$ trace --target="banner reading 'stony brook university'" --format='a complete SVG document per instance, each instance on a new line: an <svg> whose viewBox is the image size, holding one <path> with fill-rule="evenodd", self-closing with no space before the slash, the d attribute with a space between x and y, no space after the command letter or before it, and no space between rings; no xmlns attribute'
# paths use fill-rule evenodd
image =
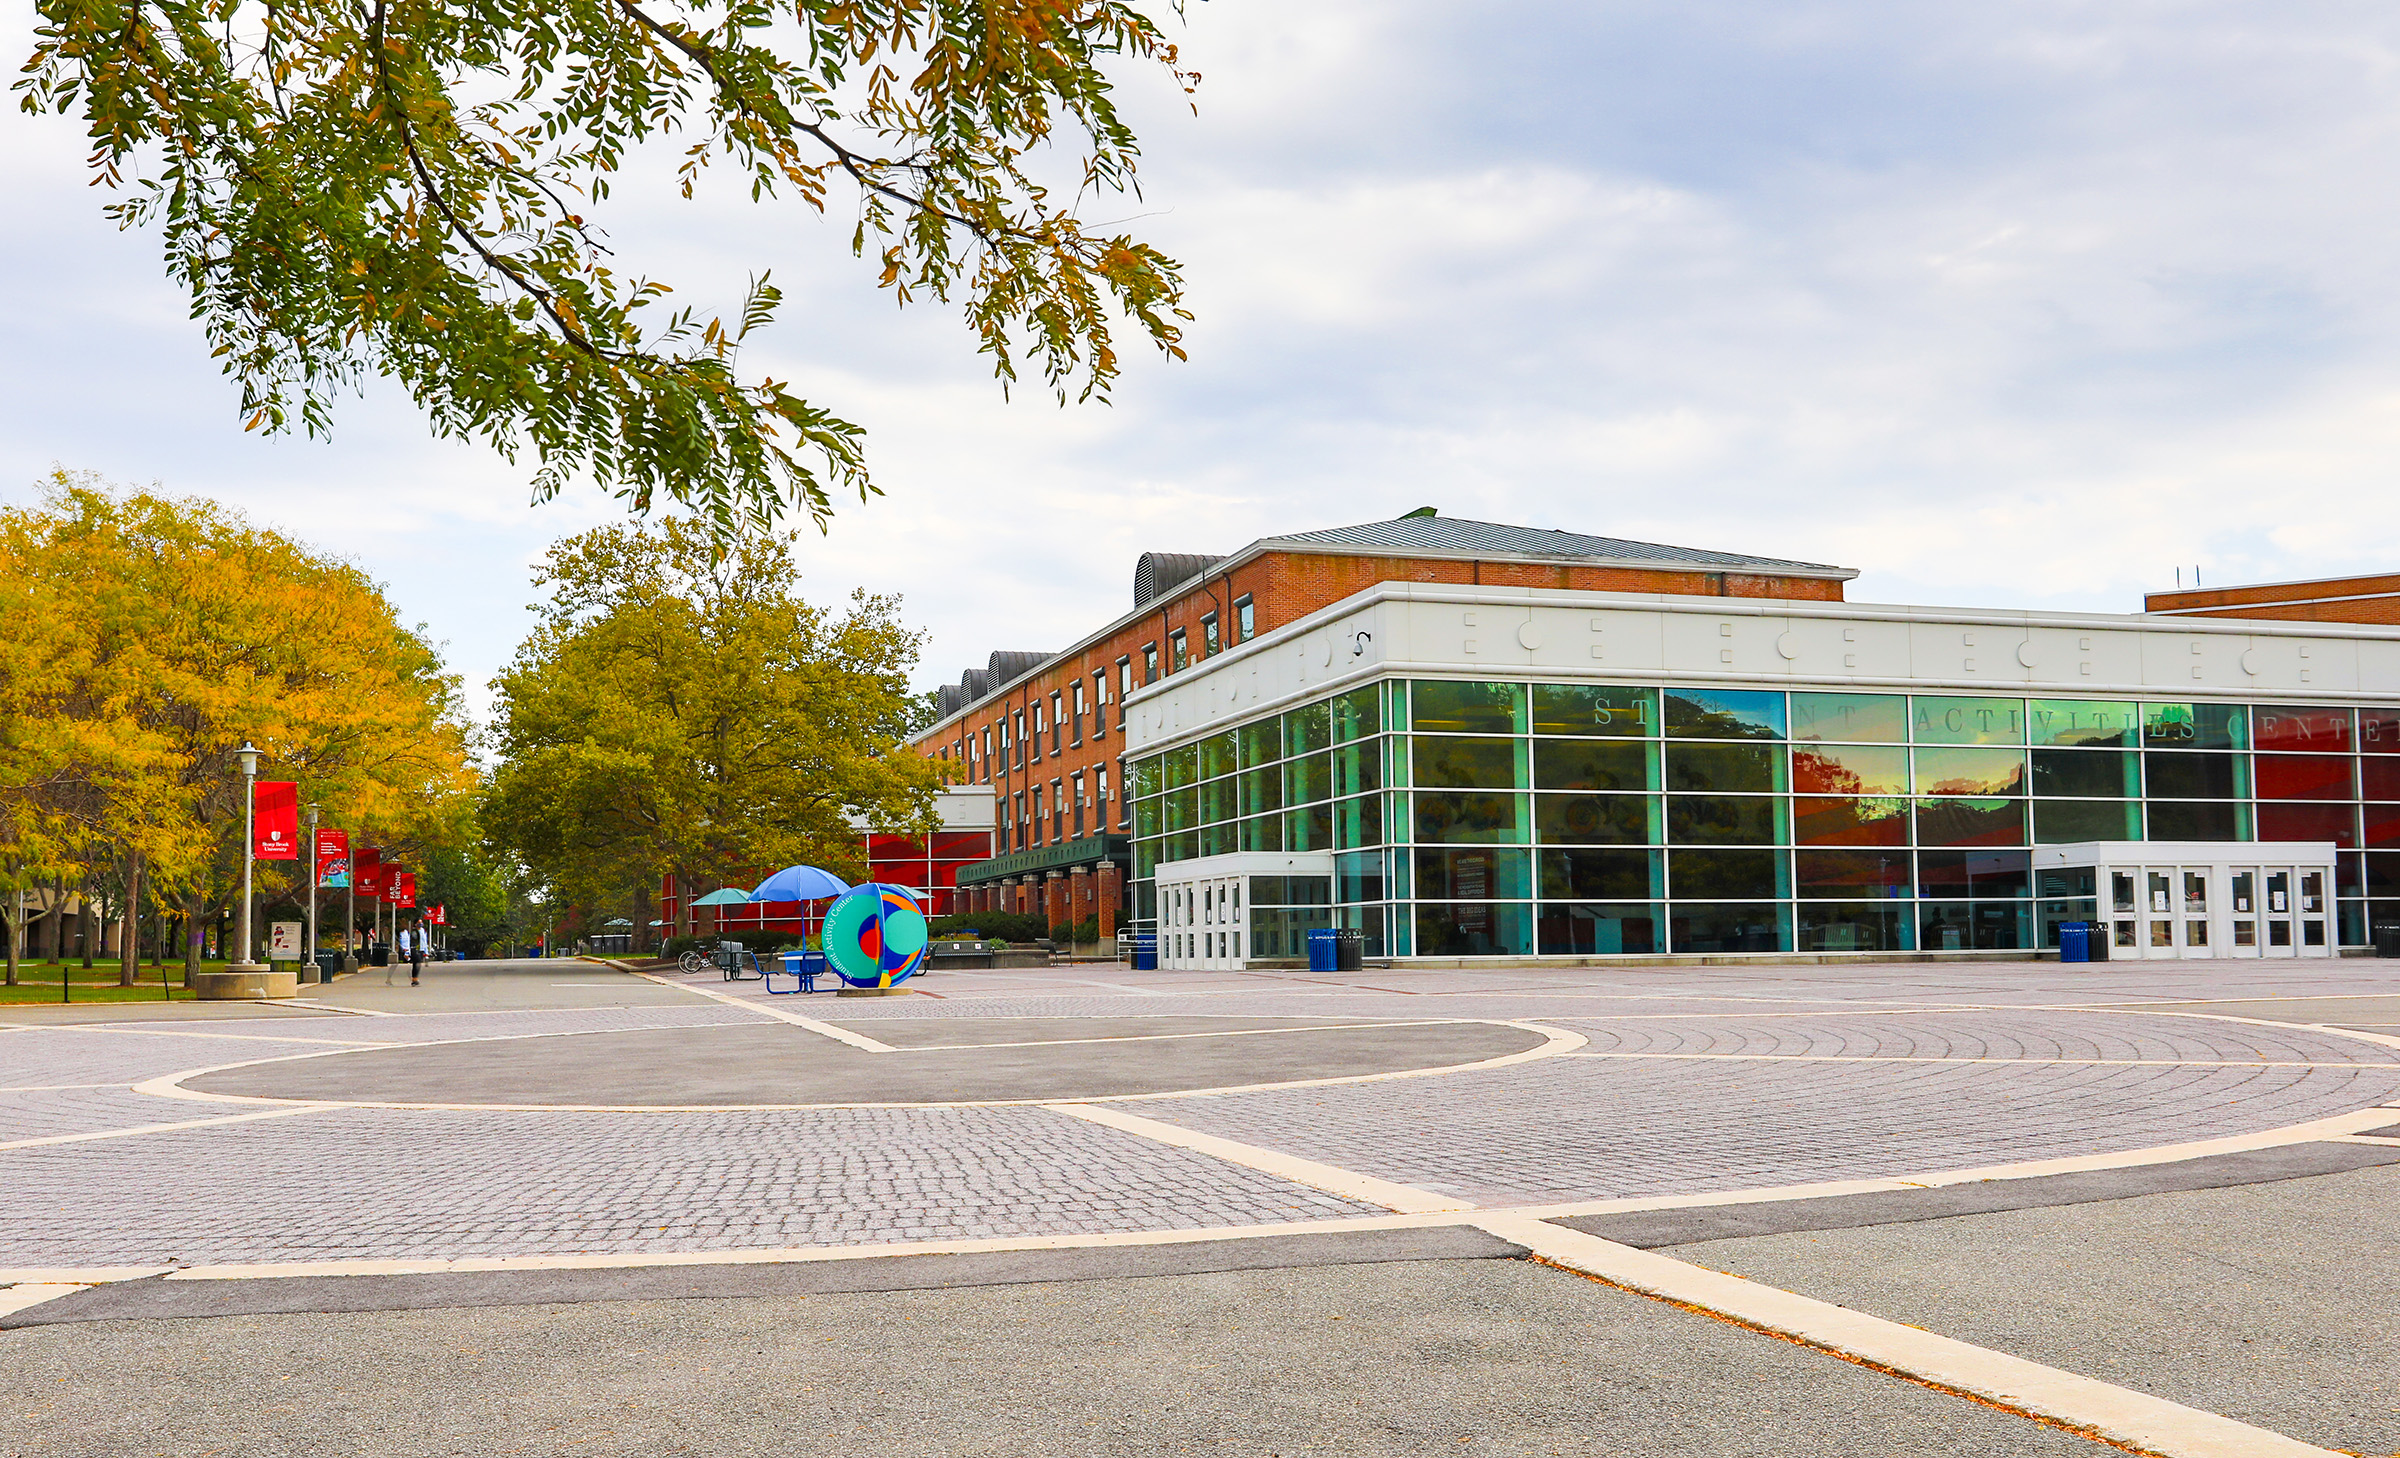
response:
<svg viewBox="0 0 2400 1458"><path fill-rule="evenodd" d="M299 853L297 787L295 782L257 781L255 785L253 856L259 859L297 859Z"/></svg>
<svg viewBox="0 0 2400 1458"><path fill-rule="evenodd" d="M352 869L355 890L360 895L370 899L379 898L383 893L383 868L380 847L363 846L356 849L352 858Z"/></svg>
<svg viewBox="0 0 2400 1458"><path fill-rule="evenodd" d="M316 831L316 859L320 886L326 888L347 888L351 882L351 867L348 837L346 830L321 828Z"/></svg>

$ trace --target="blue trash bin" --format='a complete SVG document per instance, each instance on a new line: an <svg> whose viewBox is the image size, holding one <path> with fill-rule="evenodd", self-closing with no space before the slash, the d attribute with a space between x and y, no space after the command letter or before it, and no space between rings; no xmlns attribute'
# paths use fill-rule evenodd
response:
<svg viewBox="0 0 2400 1458"><path fill-rule="evenodd" d="M1158 965L1158 937L1154 934L1137 934L1134 939L1131 966L1133 970L1156 970Z"/></svg>
<svg viewBox="0 0 2400 1458"><path fill-rule="evenodd" d="M1329 928L1315 928L1307 930L1308 967L1311 972L1337 972L1339 954L1336 930Z"/></svg>
<svg viewBox="0 0 2400 1458"><path fill-rule="evenodd" d="M2066 922L2059 925L2061 962L2086 963L2090 962L2090 927L2088 923L2078 922Z"/></svg>

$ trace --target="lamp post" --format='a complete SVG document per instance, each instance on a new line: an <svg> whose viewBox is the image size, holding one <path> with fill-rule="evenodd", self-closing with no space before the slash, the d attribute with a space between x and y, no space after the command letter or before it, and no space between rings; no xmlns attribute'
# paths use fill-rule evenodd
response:
<svg viewBox="0 0 2400 1458"><path fill-rule="evenodd" d="M262 753L247 740L235 753L245 779L245 820L241 914L239 920L239 961L227 967L229 972L261 972L269 970L253 961L253 863L255 848L255 782Z"/></svg>
<svg viewBox="0 0 2400 1458"><path fill-rule="evenodd" d="M318 940L318 882L320 873L318 837L320 810L317 802L309 802L306 807L306 830L309 868L307 930L304 946L305 961L300 972L300 981L317 983L323 977L316 961Z"/></svg>

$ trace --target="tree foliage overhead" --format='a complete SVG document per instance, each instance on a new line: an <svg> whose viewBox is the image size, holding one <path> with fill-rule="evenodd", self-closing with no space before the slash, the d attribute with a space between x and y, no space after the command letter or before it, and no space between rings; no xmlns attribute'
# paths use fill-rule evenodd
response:
<svg viewBox="0 0 2400 1458"><path fill-rule="evenodd" d="M828 612L797 597L789 535L746 533L719 557L702 526L671 517L649 526L602 527L554 545L536 581L551 590L543 621L500 677L495 765L483 808L486 835L569 901L609 901L674 875L716 885L797 862L856 867L859 846L851 817L898 829L931 831L938 767L905 748L912 705L906 682L921 636L898 623L896 600L858 592L841 613Z"/></svg>
<svg viewBox="0 0 2400 1458"><path fill-rule="evenodd" d="M1133 192L1138 149L1103 68L1117 60L1157 68L1187 90L1194 81L1149 16L1119 0L380 0L39 0L38 44L19 84L28 111L81 112L98 180L125 195L110 210L125 227L154 222L255 428L326 430L330 396L374 371L398 378L442 433L534 455L537 500L582 471L644 511L662 496L691 504L724 535L796 507L823 523L833 488L869 490L858 427L737 366L738 345L771 319L781 294L763 275L731 319L671 307L669 285L618 269L594 214L621 168L650 145L680 145L685 195L712 164L735 169L755 199L789 195L822 212L838 188L857 204L853 247L897 296L962 297L967 321L1004 382L1030 357L1059 396L1105 394L1119 367L1111 322L1127 318L1161 348L1180 357L1181 281L1176 263L1128 234L1087 230L1074 204Z"/></svg>

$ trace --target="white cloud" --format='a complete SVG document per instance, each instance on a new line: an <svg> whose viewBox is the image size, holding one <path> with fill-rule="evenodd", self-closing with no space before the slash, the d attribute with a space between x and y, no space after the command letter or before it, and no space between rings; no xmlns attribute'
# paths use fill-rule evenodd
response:
<svg viewBox="0 0 2400 1458"><path fill-rule="evenodd" d="M900 590L933 636L927 683L1001 648L1055 646L1123 611L1141 549L1228 550L1269 531L1349 523L1432 503L1449 513L1840 562L1865 569L1856 598L2128 610L2193 562L2222 582L2392 567L2400 553L2399 201L2381 181L2400 130L2400 16L2338 3L1963 6L1886 3L1445 5L1328 0L1300 9L1218 0L1192 7L1184 56L1205 74L1197 117L1143 76L1124 78L1147 144L1146 201L1087 208L1130 215L1190 270L1193 362L1171 365L1130 339L1115 406L1056 409L1036 386L1005 404L956 318L930 306L897 313L846 252L846 226L794 208L751 209L729 183L692 204L637 200L611 214L623 256L719 301L762 266L792 289L784 322L749 361L868 426L884 499L852 507L803 556L811 591ZM522 470L471 446L435 443L388 389L345 411L331 445L248 438L148 240L110 233L79 176L73 128L24 121L0 173L19 205L0 223L11 278L45 280L12 299L4 471L21 481L53 460L224 498L368 561L480 683L524 631L525 566L550 538L614 514L592 493L528 512Z"/></svg>

